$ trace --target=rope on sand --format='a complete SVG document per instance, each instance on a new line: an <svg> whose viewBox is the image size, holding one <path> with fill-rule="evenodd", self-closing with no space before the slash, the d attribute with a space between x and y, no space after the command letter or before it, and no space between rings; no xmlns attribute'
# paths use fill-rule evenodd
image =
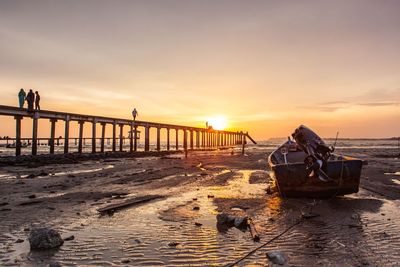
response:
<svg viewBox="0 0 400 267"><path fill-rule="evenodd" d="M301 223L303 219L299 219L299 220L287 228L279 234L277 235L260 246L254 249L248 253L244 256L233 263L226 265L226 267L232 267L239 263L251 255L255 253L255 252L269 244L283 235L288 232L297 225Z"/></svg>

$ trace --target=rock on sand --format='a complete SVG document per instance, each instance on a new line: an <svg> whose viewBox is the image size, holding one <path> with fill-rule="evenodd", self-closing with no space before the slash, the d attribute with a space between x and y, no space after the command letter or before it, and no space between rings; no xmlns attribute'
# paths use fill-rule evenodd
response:
<svg viewBox="0 0 400 267"><path fill-rule="evenodd" d="M266 253L266 254L269 260L275 264L282 265L284 265L286 262L286 257L281 252L277 251L270 251Z"/></svg>
<svg viewBox="0 0 400 267"><path fill-rule="evenodd" d="M47 228L40 228L38 229L34 229L30 232L29 237L29 241L31 250L39 250L55 248L60 247L64 242L59 233L59 232L53 229Z"/></svg>

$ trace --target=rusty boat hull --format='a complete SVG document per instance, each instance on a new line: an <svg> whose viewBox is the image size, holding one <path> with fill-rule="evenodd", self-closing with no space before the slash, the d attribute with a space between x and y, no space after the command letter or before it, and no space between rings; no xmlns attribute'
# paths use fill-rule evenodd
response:
<svg viewBox="0 0 400 267"><path fill-rule="evenodd" d="M303 160L306 155L303 151L288 152L285 156L280 153L280 149L284 144L269 155L268 162L270 169L270 176L274 179L276 187L282 197L298 197L321 198L326 198L355 193L359 192L359 188L362 166L367 163L360 159L344 156L332 154L330 158L327 162L326 173L331 179L330 181L322 181L316 177L309 177L308 173L306 169L306 165ZM282 159L286 156L286 160Z"/></svg>

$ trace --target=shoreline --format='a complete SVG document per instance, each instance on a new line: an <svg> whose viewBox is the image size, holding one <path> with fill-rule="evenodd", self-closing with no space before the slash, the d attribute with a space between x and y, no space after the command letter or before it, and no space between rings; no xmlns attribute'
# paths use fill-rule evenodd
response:
<svg viewBox="0 0 400 267"><path fill-rule="evenodd" d="M269 264L264 252L273 249L284 252L291 265L306 266L317 263L325 265L358 265L366 263L374 265L388 266L400 260L396 252L400 238L400 215L396 208L400 203L400 186L393 181L400 180L399 176L384 174L399 171L400 163L398 159L377 158L374 154L386 154L385 150L352 150L351 155L368 160L369 164L362 171L361 187L359 193L327 200L297 199L281 199L276 193L271 195L266 193L269 181L266 158L271 149L247 149L244 157L237 151L232 155L230 150L205 151L190 152L187 160L180 152L167 156L134 157L94 158L67 164L27 165L1 166L1 174L13 175L48 174L31 178L18 178L0 179L0 209L1 231L0 263L7 266L48 266L49 262L57 261L64 265L126 265L128 259L130 265L173 266L190 264L194 266L223 265L236 259L261 244L252 242L249 232L230 229L221 232L216 226L216 214L223 213L252 217L263 242L277 234L300 216L302 211L311 210L320 216L306 221L267 248L256 253L239 265L265 266ZM63 237L74 235L76 239L67 242L58 250L51 253L29 253L29 247L26 237L30 230L39 226L52 227L60 231ZM156 194L165 197L117 211L111 216L99 216L97 209L136 197ZM379 254L373 253L376 246L380 247ZM180 243L175 247L168 246L172 242ZM14 243L20 238L23 243ZM340 244L346 247L346 254Z"/></svg>

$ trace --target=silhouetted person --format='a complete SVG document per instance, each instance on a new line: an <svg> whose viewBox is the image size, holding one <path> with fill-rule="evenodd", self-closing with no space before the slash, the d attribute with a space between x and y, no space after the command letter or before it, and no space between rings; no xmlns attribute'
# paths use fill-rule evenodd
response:
<svg viewBox="0 0 400 267"><path fill-rule="evenodd" d="M138 113L135 107L132 112L133 119L135 122L137 115L138 117Z"/></svg>
<svg viewBox="0 0 400 267"><path fill-rule="evenodd" d="M24 88L21 88L18 94L19 102L19 107L22 108L23 108L26 96L26 94L24 90L22 89Z"/></svg>
<svg viewBox="0 0 400 267"><path fill-rule="evenodd" d="M30 89L26 97L26 100L28 104L28 108L30 111L34 109L33 108L35 96L32 90L33 89Z"/></svg>
<svg viewBox="0 0 400 267"><path fill-rule="evenodd" d="M40 110L40 96L37 90L35 93L35 110Z"/></svg>

